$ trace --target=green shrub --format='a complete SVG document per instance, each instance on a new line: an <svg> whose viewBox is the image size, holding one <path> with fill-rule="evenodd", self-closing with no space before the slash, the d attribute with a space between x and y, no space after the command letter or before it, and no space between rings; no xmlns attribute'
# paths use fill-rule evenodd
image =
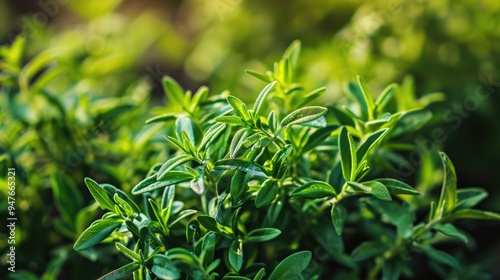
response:
<svg viewBox="0 0 500 280"><path fill-rule="evenodd" d="M440 100L441 94L427 96L417 100L408 79L400 86L392 83L374 98L368 86L361 77L347 86L349 102L325 106L309 105L326 92L325 88L309 89L297 82L295 73L301 44L294 42L270 71L263 73L247 72L266 84L251 107L226 91L209 97L209 89L203 86L192 95L170 77L162 79L169 103L180 110L149 119L146 123L164 123L168 148L173 152L161 163L152 166L147 177L132 188L131 195L112 185L86 178L84 182L105 214L87 228L73 246L78 252L112 243L130 261L105 275L102 279L116 279L133 275L135 279L217 279L336 279L342 277L377 279L382 273L385 280L411 277L415 256L425 256L438 275L457 273L462 267L456 257L440 249L442 242L455 241L467 242L472 238L455 226L462 219L500 219L499 214L472 209L488 195L480 188L457 188L456 170L447 155L441 152L419 154L421 167L419 172L407 178L397 170L409 164L403 156L416 151L414 139L433 118L427 107L434 100ZM438 196L433 190L436 177L443 179ZM436 171L436 158L440 159L442 167ZM390 178L385 174L395 174L398 178Z"/></svg>

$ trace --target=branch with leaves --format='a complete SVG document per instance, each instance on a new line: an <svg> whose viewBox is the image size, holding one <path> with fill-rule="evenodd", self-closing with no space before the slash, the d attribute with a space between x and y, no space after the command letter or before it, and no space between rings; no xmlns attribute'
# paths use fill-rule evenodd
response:
<svg viewBox="0 0 500 280"><path fill-rule="evenodd" d="M500 219L499 214L471 209L488 195L481 189L457 189L455 170L447 155L440 153L445 175L441 195L437 201L430 203L430 213L427 220L416 223L415 218L420 206L419 198L429 194L420 193L407 182L382 176L384 170L396 170L398 147L411 147L412 143L405 136L411 137L431 120L432 115L414 96L412 90L391 83L376 99L362 78L347 86L351 101L326 107L309 104L326 92L324 88L307 91L298 83L296 69L301 44L294 41L273 70L264 74L252 71L247 73L266 83L252 107L226 92L210 97L207 87L200 88L196 93L186 92L172 78L164 77L163 84L169 101L183 111L155 116L146 123L164 123L167 129L166 143L174 152L163 162L152 166L149 176L132 188L132 195L142 197L143 205L136 204L133 198L111 185L98 183L88 177L85 182L93 196L106 213L83 233L75 244L75 250L85 250L102 242L111 243L132 262L102 277L110 280L132 275L135 279L264 279L320 279L334 275L327 266L309 266L319 239L325 236L334 240L335 247L328 251L328 261L357 277L377 279L382 271L385 280L412 275L409 269L412 254L424 252L433 261L459 270L459 262L451 255L434 248L435 232L465 241L467 237L451 223L459 219ZM343 237L353 232L366 238L349 254L344 250Z"/></svg>

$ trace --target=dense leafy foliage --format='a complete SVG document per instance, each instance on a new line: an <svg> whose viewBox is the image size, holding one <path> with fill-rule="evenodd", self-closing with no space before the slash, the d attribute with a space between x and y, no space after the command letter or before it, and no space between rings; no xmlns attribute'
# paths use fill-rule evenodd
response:
<svg viewBox="0 0 500 280"><path fill-rule="evenodd" d="M453 224L458 219L500 219L500 214L472 209L488 195L484 190L476 188L458 188L455 168L446 154L439 153L444 174L440 197L436 201L399 179L384 176L385 171L398 169L398 150L413 145L404 138L417 132L432 118L426 102L415 100L411 89L392 84L375 96L361 77L347 86L352 102L324 107L309 104L326 92L324 88L309 91L294 78L301 44L295 41L271 70L265 73L247 72L266 84L252 106L225 92L210 97L205 86L192 94L168 76L162 80L169 101L182 111L153 117L147 123L162 123L167 129L165 145L169 145L173 151L163 162L152 166L147 177L131 189L131 196L142 196L143 203L137 204L134 198L111 185L86 178L85 183L105 214L89 226L76 241L74 248L81 252L102 242L114 244L131 262L105 275L102 279L116 279L129 275L137 279L156 277L163 279L179 279L187 276L193 279L289 279L296 277L309 279L344 274L375 279L382 273L386 279L397 279L402 275L411 276L412 254L425 254L439 270L460 270L460 262L453 256L434 247L437 242L451 238L467 242L469 237ZM338 264L342 268L332 272L329 266L311 265L316 247L328 251L327 260ZM346 250L343 240L353 233L364 237L353 250ZM429 208L425 218L415 215Z"/></svg>

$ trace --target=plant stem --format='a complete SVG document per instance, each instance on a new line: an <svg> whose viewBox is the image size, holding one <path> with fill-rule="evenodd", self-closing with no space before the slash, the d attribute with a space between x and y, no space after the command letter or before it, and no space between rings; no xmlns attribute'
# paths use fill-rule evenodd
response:
<svg viewBox="0 0 500 280"><path fill-rule="evenodd" d="M407 243L404 239L398 238L397 242L396 242L395 246L381 256L377 257L375 260L375 266L370 270L368 275L368 279L375 280L381 269L385 261L390 260L400 252ZM434 219L413 233L411 237L411 242L423 235L435 225L444 221L444 219Z"/></svg>
<svg viewBox="0 0 500 280"><path fill-rule="evenodd" d="M257 128L259 132L261 132L263 133L269 138L276 144L281 148L285 146L286 144L284 140L279 137L279 131L275 134L274 135L265 130L266 129Z"/></svg>
<svg viewBox="0 0 500 280"><path fill-rule="evenodd" d="M340 194L324 202L323 203L320 207L319 210L319 212L323 212L326 208L330 207L330 206L339 202L343 199L349 196L349 194L345 192L344 191L344 187Z"/></svg>

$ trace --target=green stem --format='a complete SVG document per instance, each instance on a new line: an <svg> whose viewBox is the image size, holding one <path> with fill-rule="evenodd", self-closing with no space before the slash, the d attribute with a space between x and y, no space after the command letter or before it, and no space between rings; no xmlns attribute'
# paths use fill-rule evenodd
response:
<svg viewBox="0 0 500 280"><path fill-rule="evenodd" d="M370 270L368 275L368 279L375 280L381 269L385 261L392 259L395 256L400 253L405 245L409 244L403 239L399 237L395 245L395 246L388 251L382 256L377 257L375 260L375 266ZM444 221L444 219L434 219L428 223L423 227L419 229L413 233L411 239L412 241L418 238L424 234L428 231L435 225Z"/></svg>
<svg viewBox="0 0 500 280"><path fill-rule="evenodd" d="M320 207L319 210L320 213L334 204L338 203L343 199L351 195L347 193L343 190L336 196L324 202L323 203Z"/></svg>
<svg viewBox="0 0 500 280"><path fill-rule="evenodd" d="M263 129L257 128L258 131L263 133L275 143L279 148L283 148L286 144L284 140L279 137L279 133L278 132L275 134L274 135Z"/></svg>
<svg viewBox="0 0 500 280"><path fill-rule="evenodd" d="M396 244L388 251L383 254L385 255L380 256L375 259L375 265L369 272L368 279L373 280L377 279L377 277L382 267L385 262L386 261L391 259L401 252L401 251L406 244L407 244L403 238L398 238Z"/></svg>

